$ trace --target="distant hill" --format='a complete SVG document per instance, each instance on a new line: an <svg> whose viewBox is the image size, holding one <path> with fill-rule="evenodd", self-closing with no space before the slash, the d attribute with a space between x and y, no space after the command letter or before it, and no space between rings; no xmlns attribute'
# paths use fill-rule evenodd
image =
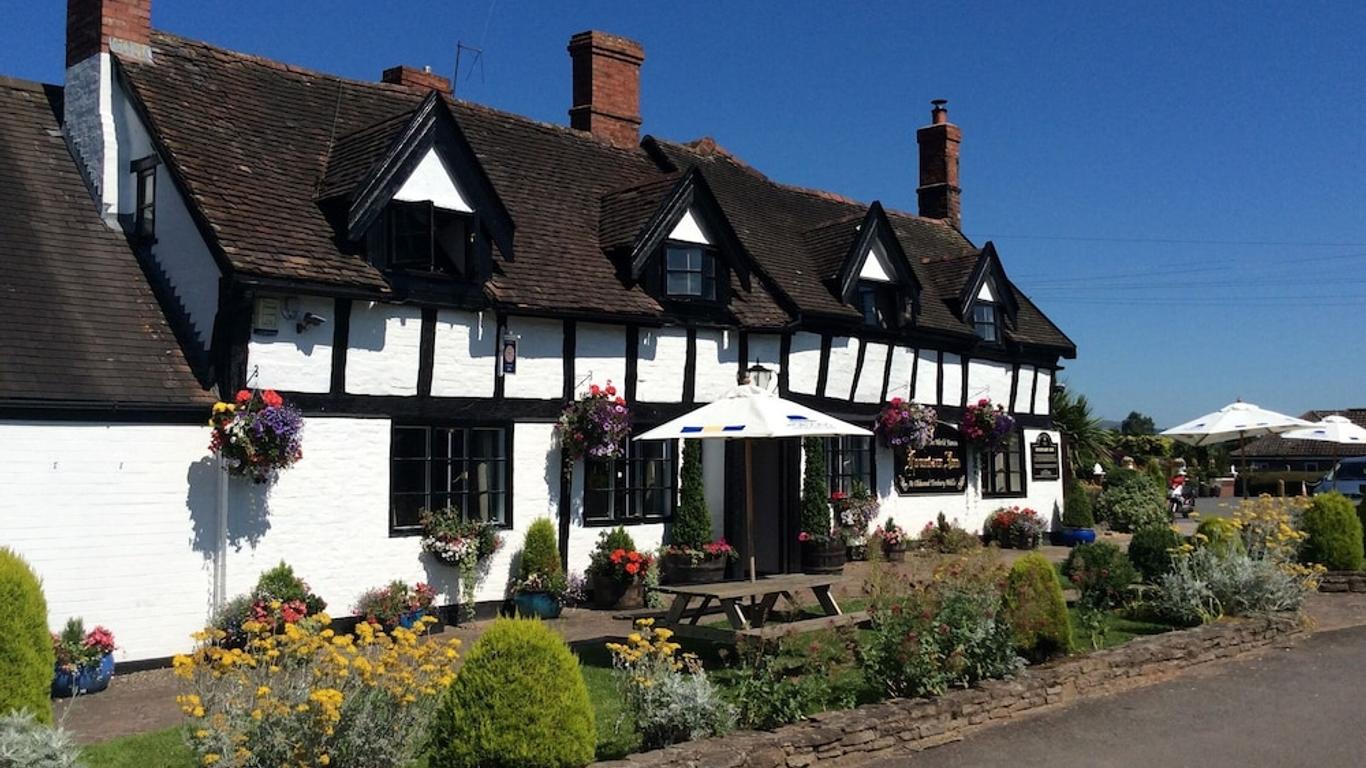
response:
<svg viewBox="0 0 1366 768"><path fill-rule="evenodd" d="M1114 431L1118 431L1121 426L1122 420L1115 420L1103 419L1099 421L1099 426L1103 429Z"/></svg>

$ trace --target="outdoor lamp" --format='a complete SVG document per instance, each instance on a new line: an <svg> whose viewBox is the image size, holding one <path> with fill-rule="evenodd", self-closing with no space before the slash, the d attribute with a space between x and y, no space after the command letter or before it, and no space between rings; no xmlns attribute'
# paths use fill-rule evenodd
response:
<svg viewBox="0 0 1366 768"><path fill-rule="evenodd" d="M766 392L770 390L773 378L773 371L768 368L761 365L756 358L756 362L745 371L749 376L751 383Z"/></svg>

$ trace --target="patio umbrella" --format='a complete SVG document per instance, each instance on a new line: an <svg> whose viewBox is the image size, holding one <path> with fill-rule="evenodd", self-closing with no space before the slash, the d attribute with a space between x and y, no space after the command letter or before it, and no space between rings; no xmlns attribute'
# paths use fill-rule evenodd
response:
<svg viewBox="0 0 1366 768"><path fill-rule="evenodd" d="M750 578L754 581L756 574L753 534L754 520L752 474L752 439L841 435L872 436L870 431L777 396L770 388L753 384L741 384L719 399L635 437L634 440L658 440L688 438L715 439L743 439L745 450L746 532Z"/></svg>
<svg viewBox="0 0 1366 768"><path fill-rule="evenodd" d="M1309 427L1285 432L1280 436L1285 439L1305 440L1327 442L1342 445L1366 445L1366 429L1358 425L1347 418L1339 415L1330 415ZM1341 458L1340 454L1334 457L1336 461Z"/></svg>
<svg viewBox="0 0 1366 768"><path fill-rule="evenodd" d="M1204 446L1234 441L1244 444L1247 438L1288 432L1297 429L1312 426L1308 421L1265 409L1239 400L1214 412L1161 432L1162 436L1169 436L1194 446ZM1244 474L1247 474L1247 458L1243 454ZM1250 483L1245 481L1245 497Z"/></svg>

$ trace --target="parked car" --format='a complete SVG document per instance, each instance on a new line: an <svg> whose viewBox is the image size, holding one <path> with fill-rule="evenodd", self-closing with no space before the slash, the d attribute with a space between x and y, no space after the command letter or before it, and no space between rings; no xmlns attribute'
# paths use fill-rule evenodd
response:
<svg viewBox="0 0 1366 768"><path fill-rule="evenodd" d="M1363 497L1363 488L1366 484L1366 457L1352 457L1341 459L1315 486L1312 492L1316 494L1336 491L1355 500Z"/></svg>

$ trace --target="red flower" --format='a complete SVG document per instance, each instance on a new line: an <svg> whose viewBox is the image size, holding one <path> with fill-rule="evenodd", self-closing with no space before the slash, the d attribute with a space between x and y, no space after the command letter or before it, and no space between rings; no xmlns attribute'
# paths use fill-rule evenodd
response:
<svg viewBox="0 0 1366 768"><path fill-rule="evenodd" d="M237 405L246 405L251 401L252 395L249 390L243 389L238 392L235 397L235 401Z"/></svg>
<svg viewBox="0 0 1366 768"><path fill-rule="evenodd" d="M595 384L590 386L590 395L595 397L601 395L601 389Z"/></svg>
<svg viewBox="0 0 1366 768"><path fill-rule="evenodd" d="M624 405L625 401L623 397L616 397L615 404L620 405ZM610 387L609 392L610 394Z"/></svg>
<svg viewBox="0 0 1366 768"><path fill-rule="evenodd" d="M617 392L616 388L609 382L606 388L606 394L610 397L616 396Z"/></svg>
<svg viewBox="0 0 1366 768"><path fill-rule="evenodd" d="M640 569L640 565L635 562L630 562L625 565L625 570L628 574L633 576L638 573Z"/></svg>
<svg viewBox="0 0 1366 768"><path fill-rule="evenodd" d="M804 542L810 540L810 536L807 532L803 531L799 533L798 538L800 542Z"/></svg>
<svg viewBox="0 0 1366 768"><path fill-rule="evenodd" d="M283 399L275 390L265 390L263 393L262 398L266 405L270 407L279 407L283 405Z"/></svg>

